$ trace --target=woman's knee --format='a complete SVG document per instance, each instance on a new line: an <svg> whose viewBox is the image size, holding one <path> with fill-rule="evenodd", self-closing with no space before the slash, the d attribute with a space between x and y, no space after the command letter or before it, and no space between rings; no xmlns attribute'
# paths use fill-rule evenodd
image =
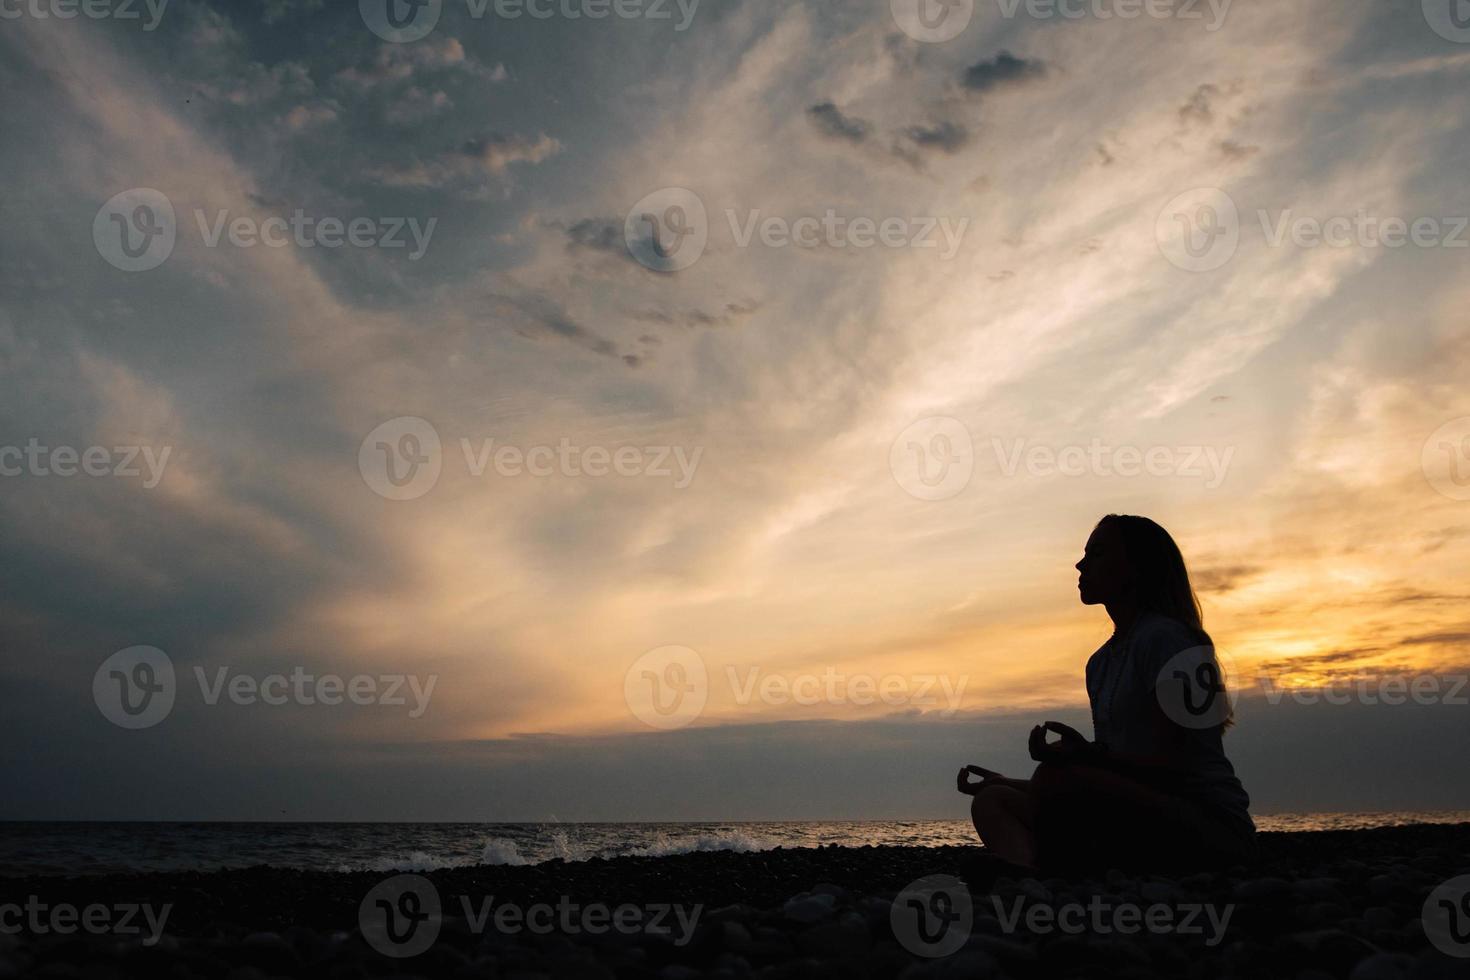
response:
<svg viewBox="0 0 1470 980"><path fill-rule="evenodd" d="M1014 791L1002 785L994 784L982 787L972 796L971 805L971 814L977 820L1006 812L1005 799L1006 795Z"/></svg>

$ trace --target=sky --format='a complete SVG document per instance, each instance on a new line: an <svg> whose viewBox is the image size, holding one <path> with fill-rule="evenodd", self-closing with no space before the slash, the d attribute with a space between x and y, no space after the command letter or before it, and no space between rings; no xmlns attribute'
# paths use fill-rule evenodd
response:
<svg viewBox="0 0 1470 980"><path fill-rule="evenodd" d="M0 819L523 820L964 817L953 772L969 762L1024 776L1026 730L1049 717L1088 727L1082 665L1111 631L1103 611L1077 603L1075 562L1096 519L1110 511L1153 516L1179 540L1240 703L1226 743L1258 812L1470 807L1466 552L1470 513L1469 217L1470 32L1446 0L845 2L598 0L106 3L0 0L0 580ZM1384 677L1422 681L1419 695L1396 705Z"/></svg>

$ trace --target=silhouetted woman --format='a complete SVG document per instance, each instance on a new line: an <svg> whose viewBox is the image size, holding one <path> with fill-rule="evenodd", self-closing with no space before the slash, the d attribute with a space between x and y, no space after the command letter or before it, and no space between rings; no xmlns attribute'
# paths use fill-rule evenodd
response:
<svg viewBox="0 0 1470 980"><path fill-rule="evenodd" d="M973 796L971 813L977 831L990 853L1014 864L1057 872L1114 868L1173 869L1224 867L1253 857L1255 828L1248 813L1249 799L1223 750L1222 735L1231 722L1230 701L1180 550L1166 530L1146 517L1107 515L1095 527L1077 564L1081 602L1106 607L1115 631L1085 666L1095 739L1091 743L1069 726L1049 721L1031 731L1030 754L1039 764L1030 780L1010 779L975 765L959 771L959 791ZM1048 742L1048 731L1061 737Z"/></svg>

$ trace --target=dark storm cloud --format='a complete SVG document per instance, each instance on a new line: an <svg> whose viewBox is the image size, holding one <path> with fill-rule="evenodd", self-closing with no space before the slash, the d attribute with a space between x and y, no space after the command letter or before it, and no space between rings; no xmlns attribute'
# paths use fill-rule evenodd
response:
<svg viewBox="0 0 1470 980"><path fill-rule="evenodd" d="M1019 778L1031 772L1025 741L1031 725L1050 718L1089 731L1085 708L1042 709L940 717L913 713L859 721L800 720L590 737L536 734L480 741L306 744L300 732L246 726L243 714L214 713L208 720L221 744L237 751L228 769L213 768L160 728L118 740L99 717L51 716L45 743L0 746L7 776L28 790L0 801L0 817L63 819L270 819L287 800L297 820L664 820L835 819L860 814L869 819L965 818L967 802L954 791L954 773L964 764L980 764ZM1463 725L1463 708L1449 705L1315 704L1242 696L1225 746L1252 800L1253 813L1463 808L1470 777L1461 761L1470 749L1470 726ZM37 723L55 708L44 688L24 685L16 721ZM136 766L138 745L146 743L150 765ZM79 769L93 775L79 787L71 776ZM1343 779L1348 772L1373 772L1373 779ZM295 761L285 769L269 760L287 757Z"/></svg>
<svg viewBox="0 0 1470 980"><path fill-rule="evenodd" d="M1018 86L1044 78L1047 73L1047 65L1039 59L1019 58L1002 49L993 59L979 61L965 70L960 81L965 89L977 93L985 93L1005 88Z"/></svg>
<svg viewBox="0 0 1470 980"><path fill-rule="evenodd" d="M833 103L829 101L809 107L806 112L808 119L821 134L827 137L856 144L864 142L871 133L872 127L867 121L846 115Z"/></svg>

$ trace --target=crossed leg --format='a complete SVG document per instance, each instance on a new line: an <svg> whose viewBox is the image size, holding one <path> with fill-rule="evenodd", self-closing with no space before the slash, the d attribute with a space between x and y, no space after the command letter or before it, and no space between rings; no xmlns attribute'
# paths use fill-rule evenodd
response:
<svg viewBox="0 0 1470 980"><path fill-rule="evenodd" d="M1014 864L1032 867L1036 865L1035 827L1037 815L1037 804L1029 782L1017 780L1006 784L988 784L972 796L971 815L976 830L987 849L999 857Z"/></svg>

